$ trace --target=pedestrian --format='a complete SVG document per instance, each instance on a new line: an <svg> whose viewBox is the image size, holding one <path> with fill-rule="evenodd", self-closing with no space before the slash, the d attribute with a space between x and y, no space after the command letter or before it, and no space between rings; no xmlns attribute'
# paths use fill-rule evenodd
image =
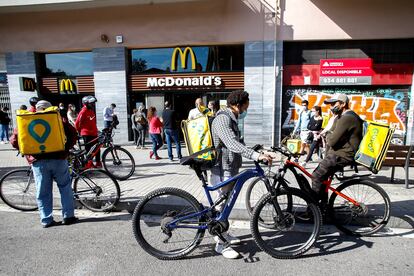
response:
<svg viewBox="0 0 414 276"><path fill-rule="evenodd" d="M222 182L238 174L239 170L242 165L242 157L257 161L262 160L266 160L271 164L272 159L277 156L273 153L259 153L245 146L241 141L241 135L238 126L238 118L246 114L249 104L249 94L245 91L241 91L237 90L232 92L227 99L227 107L217 112L217 114L212 123L212 132L213 140L215 145L222 145L220 148L221 153L218 154L221 158L211 170L211 184L214 185ZM235 244L240 243L240 239L232 236L227 232L223 232L223 236L227 242L222 241L217 235L214 238L216 242L215 251L227 258L234 259L239 257L239 253L230 247L230 244ZM235 184L231 184L224 187L219 190L220 197L229 193ZM223 205L217 207L222 211Z"/></svg>
<svg viewBox="0 0 414 276"><path fill-rule="evenodd" d="M146 149L145 146L145 141L147 133L148 127L148 122L146 114L146 110L144 105L141 105L138 109L136 116L136 124L138 131L139 134L137 147L141 146L141 149Z"/></svg>
<svg viewBox="0 0 414 276"><path fill-rule="evenodd" d="M21 105L19 108L19 110L27 110L27 106L25 105Z"/></svg>
<svg viewBox="0 0 414 276"><path fill-rule="evenodd" d="M308 135L309 140L307 141L311 146L305 161L301 163L301 166L305 167L308 162L310 161L315 150L319 151L319 148L321 143L321 139L319 135L321 131L322 127L323 120L321 108L320 106L314 106L312 109L313 116L312 116L308 125L308 129L310 130L310 135Z"/></svg>
<svg viewBox="0 0 414 276"><path fill-rule="evenodd" d="M29 100L30 106L29 111L32 112L36 112L36 107L35 107L37 103L40 99L37 97L31 97Z"/></svg>
<svg viewBox="0 0 414 276"><path fill-rule="evenodd" d="M203 100L201 98L197 98L195 102L195 108L190 110L188 117L189 121L190 120L194 119L203 115L200 111L199 108L200 106L204 106Z"/></svg>
<svg viewBox="0 0 414 276"><path fill-rule="evenodd" d="M9 110L8 107L3 107L0 111L0 143L3 144L8 144L9 142L9 127L10 121L11 121L9 116L8 113Z"/></svg>
<svg viewBox="0 0 414 276"><path fill-rule="evenodd" d="M114 119L114 110L116 107L117 106L113 103L108 106L104 108L103 112L104 122L104 128L110 128Z"/></svg>
<svg viewBox="0 0 414 276"><path fill-rule="evenodd" d="M67 113L68 111L65 107L64 103L59 103L59 111L61 116L63 120L68 121Z"/></svg>
<svg viewBox="0 0 414 276"><path fill-rule="evenodd" d="M75 105L71 104L69 104L68 107L67 115L68 121L71 125L75 126L75 124L77 117L78 114L77 114Z"/></svg>
<svg viewBox="0 0 414 276"><path fill-rule="evenodd" d="M345 167L354 163L354 157L357 150L362 139L362 135L363 121L356 113L349 108L349 98L343 94L338 94L327 100L325 100L325 104L332 104L331 110L333 114L337 116L330 131L327 134L327 143L330 148L323 159L312 173L312 188L315 192L314 197L319 200L320 196L326 197L328 195L321 188L323 181L327 180L327 178Z"/></svg>
<svg viewBox="0 0 414 276"><path fill-rule="evenodd" d="M131 127L133 134L134 141L134 145L138 148L139 132L137 126L138 122L136 121L136 117L138 110L139 109L133 109L131 116Z"/></svg>
<svg viewBox="0 0 414 276"><path fill-rule="evenodd" d="M208 106L209 110L213 113L214 116L216 114L218 110L217 106L217 102L213 100L211 100L208 102Z"/></svg>
<svg viewBox="0 0 414 276"><path fill-rule="evenodd" d="M155 160L159 160L161 159L158 154L157 150L161 148L163 145L163 143L161 135L163 125L158 116L157 117L157 112L155 107L151 106L148 111L149 131L152 142L152 151L150 151L150 159L154 156L155 156Z"/></svg>
<svg viewBox="0 0 414 276"><path fill-rule="evenodd" d="M302 107L300 112L298 121L294 129L293 133L296 134L300 133L301 147L299 153L302 154L304 153L305 149L309 152L308 136L309 136L311 132L309 131L308 127L310 120L311 116L311 112L308 108L308 101L306 100L302 100L301 105ZM298 162L297 158L294 162Z"/></svg>
<svg viewBox="0 0 414 276"><path fill-rule="evenodd" d="M66 138L65 150L64 151L34 155L29 157L36 185L36 195L37 203L40 215L40 220L43 228L47 228L58 224L54 219L52 214L53 208L53 180L57 183L61 197L62 213L63 220L61 224L65 225L69 225L77 222L78 220L74 213L74 208L73 193L71 185L71 179L67 159L69 152L76 142L77 134L75 129L68 122L63 122L63 125ZM36 110L41 111L51 106L52 103L42 100L36 104ZM11 139L13 147L19 150L17 131L15 131Z"/></svg>
<svg viewBox="0 0 414 276"><path fill-rule="evenodd" d="M165 103L165 108L162 114L162 120L164 131L165 136L168 148L168 154L170 161L173 161L172 145L172 141L173 139L176 146L176 151L178 159L182 158L181 152L181 148L179 136L179 133L176 122L176 114L175 110L171 109L171 103L167 101Z"/></svg>
<svg viewBox="0 0 414 276"><path fill-rule="evenodd" d="M98 132L96 120L95 105L97 99L93 96L86 96L82 98L83 106L75 122L75 126L77 131L79 132L83 139L85 144L85 150L88 152L97 141ZM95 156L96 165L93 164L92 160L89 160L84 168L95 168L93 167L101 168L102 166L100 154L100 149Z"/></svg>

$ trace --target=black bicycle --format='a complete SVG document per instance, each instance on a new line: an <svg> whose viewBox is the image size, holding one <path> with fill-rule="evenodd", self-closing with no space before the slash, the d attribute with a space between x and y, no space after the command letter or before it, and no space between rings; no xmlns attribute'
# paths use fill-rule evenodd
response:
<svg viewBox="0 0 414 276"><path fill-rule="evenodd" d="M92 211L110 211L114 209L120 198L120 189L116 180L107 171L100 169L94 169L82 170L82 157L83 153L78 151L72 151L69 157L70 169L72 180L74 194L74 198L79 201L81 205ZM33 174L31 167L11 171L5 174L0 180L0 198L9 206L15 209L23 211L32 211L37 210L36 191L36 187Z"/></svg>

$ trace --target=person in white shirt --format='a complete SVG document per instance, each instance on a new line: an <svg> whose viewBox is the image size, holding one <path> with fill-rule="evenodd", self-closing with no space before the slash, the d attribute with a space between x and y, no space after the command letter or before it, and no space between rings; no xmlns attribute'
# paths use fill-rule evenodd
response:
<svg viewBox="0 0 414 276"><path fill-rule="evenodd" d="M116 106L113 102L110 106L105 107L103 112L104 122L104 128L109 128L113 122L114 110Z"/></svg>
<svg viewBox="0 0 414 276"><path fill-rule="evenodd" d="M194 119L203 115L200 111L199 108L199 106L204 106L203 100L201 98L197 98L195 102L195 108L190 110L188 117L189 120Z"/></svg>

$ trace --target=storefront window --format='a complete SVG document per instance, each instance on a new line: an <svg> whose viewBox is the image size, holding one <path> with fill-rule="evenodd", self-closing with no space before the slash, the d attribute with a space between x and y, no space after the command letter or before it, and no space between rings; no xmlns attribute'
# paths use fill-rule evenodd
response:
<svg viewBox="0 0 414 276"><path fill-rule="evenodd" d="M93 75L93 57L92 52L74 52L72 53L44 54L43 65L43 76L80 76Z"/></svg>
<svg viewBox="0 0 414 276"><path fill-rule="evenodd" d="M158 73L201 72L224 71L242 71L244 68L244 45L224 45L222 46L208 46L186 47L167 48L147 49L131 50L131 67L131 73L147 73L154 74ZM182 60L186 61L182 65Z"/></svg>

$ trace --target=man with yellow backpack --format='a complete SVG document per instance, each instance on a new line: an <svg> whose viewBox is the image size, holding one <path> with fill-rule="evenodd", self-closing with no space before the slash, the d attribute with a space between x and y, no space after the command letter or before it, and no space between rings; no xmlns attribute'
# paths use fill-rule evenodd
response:
<svg viewBox="0 0 414 276"><path fill-rule="evenodd" d="M53 194L52 190L53 180L57 183L61 195L62 215L63 219L62 224L67 225L75 223L79 220L74 215L74 207L73 194L67 159L69 151L75 144L77 139L77 131L67 122L63 122L61 118L57 107L52 107L50 102L42 100L36 103L36 112L25 111L21 110L17 111L17 123L18 127L11 138L11 143L13 147L17 149L26 156L31 165L36 185L36 196L39 209L42 227L47 228L58 224L53 218L52 212L53 208Z"/></svg>

